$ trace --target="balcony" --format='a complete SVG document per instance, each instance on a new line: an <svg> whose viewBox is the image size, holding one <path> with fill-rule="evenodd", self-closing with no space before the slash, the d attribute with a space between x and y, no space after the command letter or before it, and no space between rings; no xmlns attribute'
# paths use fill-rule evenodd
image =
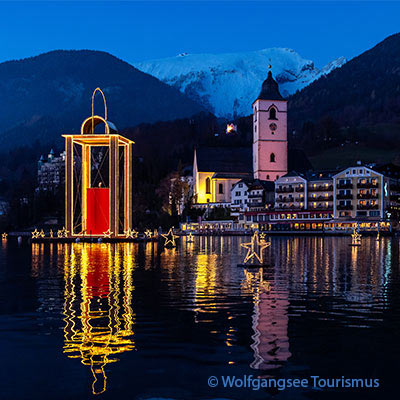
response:
<svg viewBox="0 0 400 400"><path fill-rule="evenodd" d="M377 183L367 182L365 183L357 183L357 188L378 188L379 186L379 184Z"/></svg>
<svg viewBox="0 0 400 400"><path fill-rule="evenodd" d="M294 189L289 187L284 187L282 188L276 188L276 193L290 193L294 192Z"/></svg>
<svg viewBox="0 0 400 400"><path fill-rule="evenodd" d="M337 185L337 189L352 189L353 187L352 183L341 183L343 184L338 183Z"/></svg>
<svg viewBox="0 0 400 400"><path fill-rule="evenodd" d="M353 205L337 205L337 210L353 210Z"/></svg>
<svg viewBox="0 0 400 400"><path fill-rule="evenodd" d="M285 206L279 207L279 206L274 208L276 209L274 210L279 211L292 211L297 210L299 211L304 210L304 207L300 207L293 205L290 206L286 205Z"/></svg>
<svg viewBox="0 0 400 400"><path fill-rule="evenodd" d="M266 207L265 208L265 203L261 201L257 202L254 202L248 203L248 207L251 209L252 208L261 208L265 209Z"/></svg>
<svg viewBox="0 0 400 400"><path fill-rule="evenodd" d="M340 200L341 199L351 199L353 198L353 194L351 193L347 194L338 194L337 193L336 198Z"/></svg>
<svg viewBox="0 0 400 400"><path fill-rule="evenodd" d="M308 190L309 192L326 191L333 191L333 185L327 185L329 186L321 185L316 187L310 186L309 186Z"/></svg>
<svg viewBox="0 0 400 400"><path fill-rule="evenodd" d="M333 209L332 205L328 205L328 206L320 204L318 206L314 207L309 207L309 210L331 210Z"/></svg>
<svg viewBox="0 0 400 400"><path fill-rule="evenodd" d="M275 199L275 202L295 202L295 199L292 197L285 197L283 198L279 198Z"/></svg>
<svg viewBox="0 0 400 400"><path fill-rule="evenodd" d="M379 208L379 206L377 205L370 205L372 204L362 205L358 204L357 206L357 210L378 210Z"/></svg>
<svg viewBox="0 0 400 400"><path fill-rule="evenodd" d="M378 199L378 194L357 194L357 199Z"/></svg>
<svg viewBox="0 0 400 400"><path fill-rule="evenodd" d="M310 202L318 202L329 201L333 201L333 195L329 195L331 196L327 196L309 197L308 200Z"/></svg>

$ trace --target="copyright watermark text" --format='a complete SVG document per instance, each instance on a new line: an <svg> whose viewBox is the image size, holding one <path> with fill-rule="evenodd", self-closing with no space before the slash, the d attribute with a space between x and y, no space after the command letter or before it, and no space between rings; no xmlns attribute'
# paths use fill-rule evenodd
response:
<svg viewBox="0 0 400 400"><path fill-rule="evenodd" d="M208 386L211 388L221 387L226 388L248 388L254 390L259 390L262 388L275 388L279 390L285 390L289 388L318 388L322 389L327 388L378 388L380 385L379 379L367 378L347 378L343 376L339 378L325 378L318 376L311 376L308 378L259 378L252 375L236 376L210 376L208 379Z"/></svg>

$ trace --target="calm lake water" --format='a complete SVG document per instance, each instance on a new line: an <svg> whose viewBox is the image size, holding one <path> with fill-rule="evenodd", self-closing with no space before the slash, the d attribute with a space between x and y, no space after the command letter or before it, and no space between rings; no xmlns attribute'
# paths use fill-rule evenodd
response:
<svg viewBox="0 0 400 400"><path fill-rule="evenodd" d="M238 267L247 252L239 244L250 240L246 237L196 237L193 244L183 238L176 249L162 249L157 243L139 244L24 244L18 248L15 240L3 241L0 253L0 299L1 399L83 399L92 397L112 399L293 399L392 398L396 390L400 349L400 315L399 242L397 238L364 238L360 248L351 248L349 237L273 237L264 257L270 266L262 273L257 269L248 272ZM300 388L286 390L237 388L208 387L209 376L241 376L245 375L266 378L309 378L316 375L326 378L377 378L381 387L368 389Z"/></svg>

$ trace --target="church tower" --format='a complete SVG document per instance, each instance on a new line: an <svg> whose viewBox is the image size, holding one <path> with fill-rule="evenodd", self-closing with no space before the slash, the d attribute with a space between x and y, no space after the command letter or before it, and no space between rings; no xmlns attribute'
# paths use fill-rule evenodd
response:
<svg viewBox="0 0 400 400"><path fill-rule="evenodd" d="M287 173L288 165L287 120L287 102L280 94L277 82L273 78L270 69L267 78L263 83L261 91L258 97L253 104L253 173L255 179L267 180L274 181Z"/></svg>

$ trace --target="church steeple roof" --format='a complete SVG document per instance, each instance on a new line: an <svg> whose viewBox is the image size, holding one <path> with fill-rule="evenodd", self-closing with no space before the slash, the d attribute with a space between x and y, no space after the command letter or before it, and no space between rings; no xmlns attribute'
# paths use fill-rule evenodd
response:
<svg viewBox="0 0 400 400"><path fill-rule="evenodd" d="M284 100L284 99L280 93L278 84L274 79L270 70L269 69L267 79L263 82L261 91L259 95L256 100Z"/></svg>

